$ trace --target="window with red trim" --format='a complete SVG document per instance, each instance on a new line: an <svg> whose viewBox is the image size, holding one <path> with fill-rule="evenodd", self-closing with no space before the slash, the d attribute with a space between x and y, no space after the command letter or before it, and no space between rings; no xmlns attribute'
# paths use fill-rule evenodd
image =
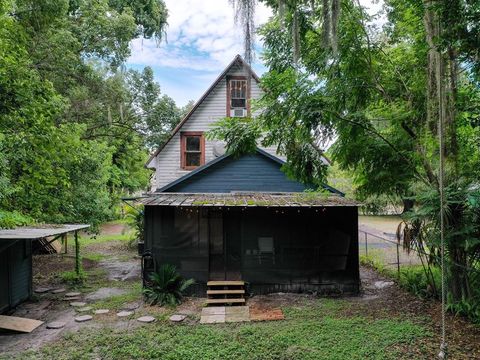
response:
<svg viewBox="0 0 480 360"><path fill-rule="evenodd" d="M203 132L181 132L181 166L183 169L190 170L202 165L205 163L205 141L204 137Z"/></svg>

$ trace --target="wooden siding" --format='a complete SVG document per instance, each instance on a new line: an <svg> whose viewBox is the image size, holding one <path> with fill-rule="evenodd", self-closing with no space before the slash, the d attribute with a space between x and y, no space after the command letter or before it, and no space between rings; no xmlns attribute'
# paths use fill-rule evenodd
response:
<svg viewBox="0 0 480 360"><path fill-rule="evenodd" d="M227 82L226 77L231 76L247 76L247 70L241 66L234 65L212 91L198 107L182 127L180 131L201 131L205 132L211 129L213 123L225 117L226 111L227 89ZM156 157L153 164L156 169L156 184L152 190L158 189L187 174L189 171L181 168L180 157L181 141L180 132L178 132L160 152ZM216 141L205 140L205 164L216 158L213 151ZM257 82L252 77L251 86L251 99L258 99L261 95L261 90ZM275 156L276 152L275 146L263 149L271 154ZM257 110L252 116L259 115Z"/></svg>
<svg viewBox="0 0 480 360"><path fill-rule="evenodd" d="M229 157L211 166L170 188L165 192L207 193L226 193L234 191L293 192L302 192L307 188L303 183L288 179L284 172L280 168L280 164L270 159L263 155L258 154L248 155L238 158Z"/></svg>

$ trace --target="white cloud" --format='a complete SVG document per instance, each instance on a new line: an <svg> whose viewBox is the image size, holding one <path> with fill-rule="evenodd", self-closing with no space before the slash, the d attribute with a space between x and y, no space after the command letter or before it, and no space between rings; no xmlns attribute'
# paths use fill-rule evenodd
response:
<svg viewBox="0 0 480 360"><path fill-rule="evenodd" d="M131 64L180 68L209 71L221 71L232 59L237 53L243 54L243 45L241 28L234 23L234 14L233 9L228 0L165 0L169 12L167 34L168 43L162 42L158 47L154 40L138 39L134 40L131 45L132 54L127 63ZM270 9L259 3L257 8L256 19L257 25L265 23L271 14Z"/></svg>

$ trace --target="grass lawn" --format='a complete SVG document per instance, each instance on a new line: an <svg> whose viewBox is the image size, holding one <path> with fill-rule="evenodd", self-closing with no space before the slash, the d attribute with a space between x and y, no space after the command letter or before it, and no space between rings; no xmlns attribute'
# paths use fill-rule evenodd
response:
<svg viewBox="0 0 480 360"><path fill-rule="evenodd" d="M66 334L62 340L53 343L38 352L24 353L20 358L51 359L186 359L363 359L398 359L406 348L420 339L426 339L431 335L425 328L412 322L398 319L376 319L344 314L344 310L352 305L342 300L317 299L300 306L285 308L286 320L258 323L203 325L189 323L183 324L171 324L165 319L153 324L123 330L106 328L86 328L76 333Z"/></svg>

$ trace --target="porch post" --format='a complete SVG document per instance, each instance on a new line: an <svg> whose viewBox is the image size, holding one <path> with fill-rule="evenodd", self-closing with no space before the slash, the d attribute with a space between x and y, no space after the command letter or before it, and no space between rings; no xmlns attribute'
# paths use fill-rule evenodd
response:
<svg viewBox="0 0 480 360"><path fill-rule="evenodd" d="M80 253L78 237L78 232L76 231L74 232L75 248L75 271L78 277L80 274Z"/></svg>

